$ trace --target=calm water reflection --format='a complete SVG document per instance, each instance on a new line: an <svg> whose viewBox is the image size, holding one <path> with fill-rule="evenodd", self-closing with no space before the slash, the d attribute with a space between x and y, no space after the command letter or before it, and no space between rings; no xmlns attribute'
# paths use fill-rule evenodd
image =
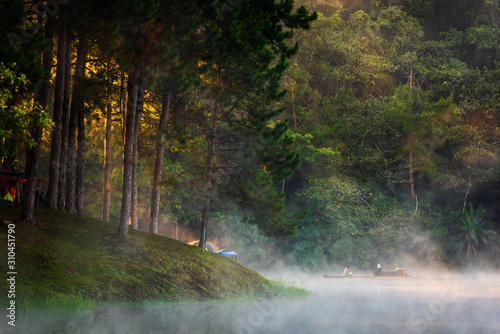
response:
<svg viewBox="0 0 500 334"><path fill-rule="evenodd" d="M454 275L442 276L438 279L425 278L415 279L328 279L296 275L296 282L312 292L311 296L296 298L275 298L248 302L194 303L135 308L119 307L110 307L79 311L30 311L17 322L16 331L7 328L7 333L51 333L55 334L92 333L290 333L475 333L500 334L500 277L491 275L480 279Z"/></svg>

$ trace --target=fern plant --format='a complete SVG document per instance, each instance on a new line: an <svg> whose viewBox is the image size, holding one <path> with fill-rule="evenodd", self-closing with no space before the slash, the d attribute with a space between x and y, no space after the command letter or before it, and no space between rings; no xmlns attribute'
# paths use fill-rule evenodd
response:
<svg viewBox="0 0 500 334"><path fill-rule="evenodd" d="M489 232L483 228L483 219L486 209L480 205L475 209L471 203L468 210L466 209L460 214L458 216L462 224L459 228L464 232L468 242L467 256L468 258L476 254L475 246L479 246L479 238L486 244L488 243Z"/></svg>

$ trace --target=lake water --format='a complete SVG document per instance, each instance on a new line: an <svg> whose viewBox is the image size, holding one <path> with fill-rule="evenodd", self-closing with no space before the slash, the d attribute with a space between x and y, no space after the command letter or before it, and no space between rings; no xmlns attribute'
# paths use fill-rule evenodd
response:
<svg viewBox="0 0 500 334"><path fill-rule="evenodd" d="M122 307L110 307L79 311L62 311L58 310L42 311L29 310L17 323L16 330L7 328L6 333L76 334L81 333L210 333L218 334L227 333L247 334L260 333L442 333L500 334L500 276L488 274L472 276L453 274L430 276L423 275L418 279L392 279L352 278L338 279L299 274L289 274L285 279L312 292L310 296L303 297L263 299L257 301L237 302L193 303L134 308Z"/></svg>

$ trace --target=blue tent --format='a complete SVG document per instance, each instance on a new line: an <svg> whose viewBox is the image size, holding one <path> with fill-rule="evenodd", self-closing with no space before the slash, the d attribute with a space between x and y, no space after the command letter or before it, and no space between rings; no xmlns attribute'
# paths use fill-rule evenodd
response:
<svg viewBox="0 0 500 334"><path fill-rule="evenodd" d="M222 251L218 252L218 254L231 257L233 259L239 262L238 255L235 251Z"/></svg>

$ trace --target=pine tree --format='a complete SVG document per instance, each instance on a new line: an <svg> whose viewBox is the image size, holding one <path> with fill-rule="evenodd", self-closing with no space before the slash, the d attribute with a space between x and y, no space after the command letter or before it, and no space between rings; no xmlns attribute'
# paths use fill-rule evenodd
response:
<svg viewBox="0 0 500 334"><path fill-rule="evenodd" d="M25 172L27 176L26 183L23 192L23 198L21 220L35 223L34 213L38 171L40 156L40 149L42 138L43 129L41 125L35 121L37 119L32 117L31 128L31 132L35 145L26 148L26 154ZM43 68L46 73L46 77L39 90L35 95L35 100L43 110L47 110L50 84L49 77L48 78L52 64L53 32L52 19L48 18L45 27L44 35L48 42L46 49L42 55Z"/></svg>
<svg viewBox="0 0 500 334"><path fill-rule="evenodd" d="M67 37L66 24L63 20L59 20L57 25L58 33L57 66L54 97L53 116L54 127L51 139L51 149L49 171L48 200L48 205L50 209L57 209L58 189L60 165L62 126L62 121L64 94L64 81L66 76L65 72L67 68L65 67L66 58L66 47Z"/></svg>
<svg viewBox="0 0 500 334"><path fill-rule="evenodd" d="M23 195L21 220L35 224L34 208L35 204L35 195L43 130L50 130L50 122L47 117L47 112L50 72L52 64L52 51L53 21L43 10L43 5L26 6L24 2L12 1L2 1L0 5L0 12L2 16L0 23L0 63L24 75L29 85L20 88L13 96L16 101L24 101L25 105L30 105L35 108L25 109L28 113L23 142L28 144L20 147L26 150L25 172L28 176L23 189ZM7 128L14 129L8 125ZM32 99L34 92L34 102Z"/></svg>
<svg viewBox="0 0 500 334"><path fill-rule="evenodd" d="M133 151L132 174L132 187L130 215L130 220L131 222L130 227L133 229L138 229L138 225L137 202L138 200L137 195L137 175L139 160L139 138L141 125L141 121L144 108L144 102L145 90L143 86L139 86L138 91L136 111L135 119L134 140Z"/></svg>
<svg viewBox="0 0 500 334"><path fill-rule="evenodd" d="M213 178L218 167L215 160L218 145L217 141L219 122L225 121L231 124L244 124L257 132L265 129L269 120L281 111L270 108L272 102L281 98L284 94L278 87L282 75L287 66L287 59L297 52L297 45L288 46L289 40L293 35L293 29L298 28L307 29L312 20L316 19L316 14L310 14L303 6L294 11L293 1L286 1L278 3L271 1L240 1L235 6L229 7L208 6L204 8L208 20L203 38L204 51L201 58L211 69L206 75L206 81L209 86L210 103L207 107L210 119L207 131L207 160L205 170L205 198L201 221L199 247L204 249L211 199L213 195ZM225 161L217 163L224 165Z"/></svg>
<svg viewBox="0 0 500 334"><path fill-rule="evenodd" d="M84 102L83 93L84 95L83 81L85 77L85 71L88 45L87 34L82 29L78 33L77 59L76 59L73 88L73 95L71 103L68 137L67 179L66 194L66 198L65 203L67 211L72 214L76 212L75 192L76 194L76 169L77 131L80 115L84 115ZM83 172L84 166L79 167L80 172ZM79 140L78 147L82 146ZM84 160L80 157L80 162Z"/></svg>
<svg viewBox="0 0 500 334"><path fill-rule="evenodd" d="M160 205L160 183L162 176L164 154L165 132L167 127L170 107L171 96L166 94L162 95L162 108L157 133L158 136L156 146L156 153L152 189L151 202L150 217L149 232L156 234L158 234L159 207Z"/></svg>
<svg viewBox="0 0 500 334"><path fill-rule="evenodd" d="M67 192L66 186L67 184L67 172L68 150L69 125L70 119L71 82L71 65L72 45L70 36L68 34L68 38L66 42L65 62L64 93L62 107L62 113L61 144L58 185L57 209L61 211L65 209L65 204Z"/></svg>

